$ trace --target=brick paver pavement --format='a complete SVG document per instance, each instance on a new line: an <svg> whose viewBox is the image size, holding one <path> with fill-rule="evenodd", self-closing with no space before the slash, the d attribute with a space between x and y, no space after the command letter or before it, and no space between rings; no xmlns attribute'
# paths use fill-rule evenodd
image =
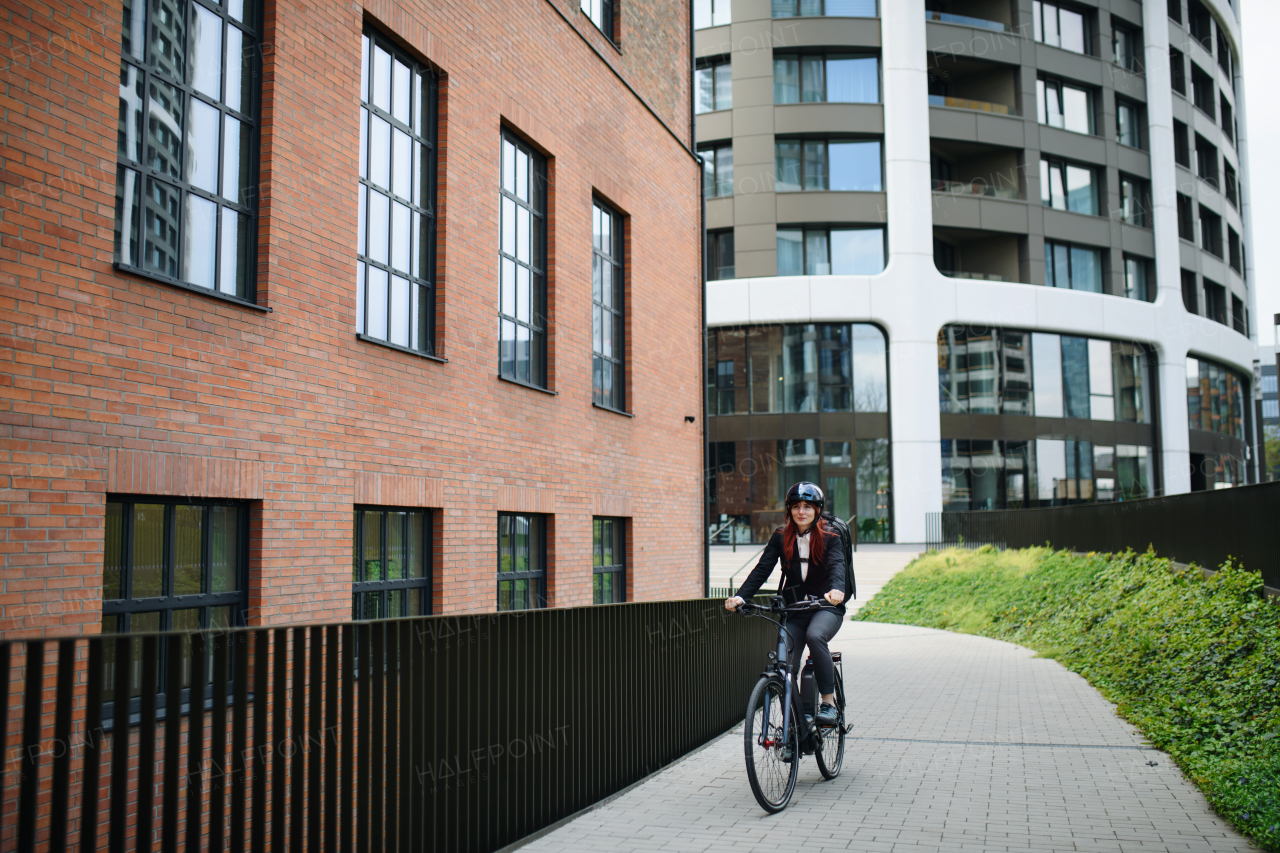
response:
<svg viewBox="0 0 1280 853"><path fill-rule="evenodd" d="M741 727L636 788L523 847L523 851L637 853L644 851L884 851L890 853L937 851L1088 851L1099 853L1150 851L1256 851L1210 810L1204 798L1164 754L1143 745L1143 738L1082 678L1024 648L995 640L908 626L848 622L831 645L842 652L854 729L848 739L843 772L834 782L822 781L812 757L805 757L792 804L778 816L766 815L754 801L744 773Z"/></svg>

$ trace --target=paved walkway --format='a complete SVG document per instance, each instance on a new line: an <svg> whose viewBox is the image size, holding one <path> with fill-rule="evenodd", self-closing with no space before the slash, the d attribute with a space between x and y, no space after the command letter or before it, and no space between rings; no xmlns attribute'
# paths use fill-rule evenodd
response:
<svg viewBox="0 0 1280 853"><path fill-rule="evenodd" d="M1164 754L1143 746L1142 738L1083 679L1021 647L989 639L899 625L848 622L832 645L843 652L854 728L847 746L843 773L833 782L822 782L812 757L805 759L792 803L781 815L767 816L753 800L744 774L741 727L635 789L526 846L523 850L625 853L644 851L884 851L891 853L938 851L1214 851L1255 851L1209 809L1203 797Z"/></svg>

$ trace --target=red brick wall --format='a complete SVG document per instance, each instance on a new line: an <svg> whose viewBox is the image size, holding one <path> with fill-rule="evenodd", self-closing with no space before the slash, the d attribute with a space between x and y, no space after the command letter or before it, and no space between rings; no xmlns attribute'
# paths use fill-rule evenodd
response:
<svg viewBox="0 0 1280 853"><path fill-rule="evenodd" d="M407 496L439 510L435 599L438 612L481 611L495 607L496 511L525 508L554 513L550 594L556 607L591 602L590 515L629 514L634 558L627 587L637 600L701 594L701 424L682 420L700 412L699 174L688 152L687 0L628 0L622 6L619 53L569 1L394 2L267 3L264 48L258 294L266 314L112 270L120 4L73 0L72 5L10 4L3 8L0 190L0 629L6 636L96 631L100 616L103 511L107 490L252 498L251 622L349 618L352 504L370 493ZM356 340L354 295L360 35L364 18L442 70L438 343L445 365ZM504 123L551 156L550 257L552 396L497 380L498 133ZM595 191L627 213L629 403L634 419L591 407L590 204ZM667 127L622 83L610 66L627 79Z"/></svg>

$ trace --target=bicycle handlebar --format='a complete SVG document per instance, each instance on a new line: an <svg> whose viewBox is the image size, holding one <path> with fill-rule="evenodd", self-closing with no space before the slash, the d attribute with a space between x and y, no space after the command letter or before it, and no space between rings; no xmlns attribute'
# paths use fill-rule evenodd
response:
<svg viewBox="0 0 1280 853"><path fill-rule="evenodd" d="M823 599L810 599L790 605L780 604L762 605L746 602L738 606L737 611L743 615L749 615L753 612L768 612L777 614L806 612L832 606Z"/></svg>

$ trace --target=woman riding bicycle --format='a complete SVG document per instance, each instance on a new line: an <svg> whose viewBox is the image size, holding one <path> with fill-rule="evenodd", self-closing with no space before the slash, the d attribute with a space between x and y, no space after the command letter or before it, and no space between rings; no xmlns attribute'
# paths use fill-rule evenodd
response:
<svg viewBox="0 0 1280 853"><path fill-rule="evenodd" d="M826 500L821 489L811 482L800 482L790 488L786 494L787 522L773 533L759 561L735 595L725 601L726 609L733 611L757 593L781 557L783 569L779 592L788 603L820 598L826 600L829 606L793 617L788 624L791 671L798 674L805 643L810 647L821 700L816 721L819 725L836 725L837 711L834 704L835 672L828 645L845 620L845 567L844 554L839 535L820 519Z"/></svg>

